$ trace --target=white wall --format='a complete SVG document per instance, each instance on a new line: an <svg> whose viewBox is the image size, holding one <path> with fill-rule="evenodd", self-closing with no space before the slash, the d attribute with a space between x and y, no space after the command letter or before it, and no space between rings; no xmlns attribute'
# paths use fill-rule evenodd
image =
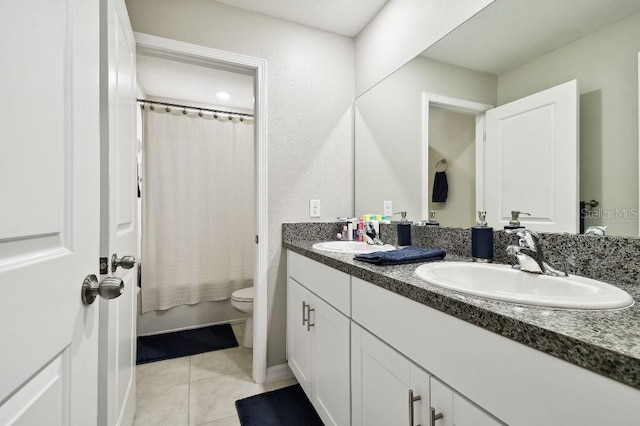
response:
<svg viewBox="0 0 640 426"><path fill-rule="evenodd" d="M360 33L355 40L355 78L356 96L360 95L412 59L452 30L495 0L458 0L454 2L445 0L390 0Z"/></svg>
<svg viewBox="0 0 640 426"><path fill-rule="evenodd" d="M322 220L327 221L353 212L352 104L354 97L354 48L352 39L238 9L207 0L128 0L127 5L134 31L266 59L268 84L268 209L269 221L268 262L268 367L285 363L286 260L281 248L281 223L308 221L308 199L320 199L322 203Z"/></svg>
<svg viewBox="0 0 640 426"><path fill-rule="evenodd" d="M640 48L640 14L637 14L531 61L498 76L498 103L502 104L573 79L577 79L580 93L580 151L580 195L582 200L596 199L600 201L600 208L610 212L619 209L638 209L638 52ZM602 223L609 226L607 234L638 236L638 217L625 218L620 216L587 221L586 225Z"/></svg>
<svg viewBox="0 0 640 426"><path fill-rule="evenodd" d="M392 200L394 211L407 211L409 220L427 220L421 214L423 199L431 194L422 190L422 93L424 92L486 104L495 105L496 87L496 76L445 64L421 57L417 57L356 100L355 124L356 128L355 193L356 215L382 212L383 201Z"/></svg>

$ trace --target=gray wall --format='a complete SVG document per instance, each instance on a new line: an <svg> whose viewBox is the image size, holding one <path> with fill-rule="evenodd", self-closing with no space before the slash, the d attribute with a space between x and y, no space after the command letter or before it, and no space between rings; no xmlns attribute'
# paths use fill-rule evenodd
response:
<svg viewBox="0 0 640 426"><path fill-rule="evenodd" d="M323 221L353 212L352 104L354 97L354 44L353 39L253 13L206 0L128 0L127 5L134 31L266 59L268 84L268 234L268 339L267 362L269 367L285 362L286 260L281 249L281 223L308 221L308 199L321 199Z"/></svg>

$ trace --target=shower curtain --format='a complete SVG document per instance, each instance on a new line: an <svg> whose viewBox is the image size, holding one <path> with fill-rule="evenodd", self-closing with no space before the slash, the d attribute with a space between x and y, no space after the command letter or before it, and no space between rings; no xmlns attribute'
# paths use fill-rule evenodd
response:
<svg viewBox="0 0 640 426"><path fill-rule="evenodd" d="M236 116L188 111L180 109L151 108L146 105L143 112L144 122L142 214L142 312L168 309L175 306L228 299L233 291L252 285L254 237L254 156L252 119L240 119Z"/></svg>

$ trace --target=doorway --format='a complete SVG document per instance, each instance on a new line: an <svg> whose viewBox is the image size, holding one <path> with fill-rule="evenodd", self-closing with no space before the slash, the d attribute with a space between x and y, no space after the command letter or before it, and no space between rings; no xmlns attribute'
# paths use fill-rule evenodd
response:
<svg viewBox="0 0 640 426"><path fill-rule="evenodd" d="M266 136L266 60L248 57L205 47L144 34L135 33L137 54L151 57L168 59L179 63L195 65L251 76L254 82L254 129L255 221L254 278L254 307L253 320L254 328L253 351L253 380L257 383L264 383L266 376L267 308L267 202L266 191L267 187Z"/></svg>

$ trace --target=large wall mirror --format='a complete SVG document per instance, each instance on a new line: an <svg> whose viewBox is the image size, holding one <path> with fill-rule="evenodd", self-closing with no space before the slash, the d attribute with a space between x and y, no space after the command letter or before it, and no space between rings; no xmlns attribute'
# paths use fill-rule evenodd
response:
<svg viewBox="0 0 640 426"><path fill-rule="evenodd" d="M543 198L552 205L567 197L584 226L607 226L606 235L639 236L638 68L640 45L640 3L636 0L545 0L529 1L497 0L482 11L358 98L355 103L355 211L357 215L383 212L384 201L392 201L394 211L407 211L410 221L426 220L429 211L436 211L441 226L469 227L475 223L475 212L492 198L503 199L492 223L498 230L514 209L532 213L532 218L523 217L523 224L534 230L545 231ZM563 134L549 143L538 143L539 129L523 131L518 137L524 145L508 161L504 150L489 150L485 138L489 117L498 109L567 83L575 82L575 149L568 158L549 154L572 135ZM445 171L449 192L445 202L431 201L436 172ZM579 232L575 224L554 231ZM497 132L508 133L509 127L500 125ZM497 166L502 171L498 180L493 175ZM555 105L542 110L541 116L555 109ZM510 178L524 177L527 186ZM562 116L555 120L566 124L570 119ZM578 201L585 202L581 213Z"/></svg>

